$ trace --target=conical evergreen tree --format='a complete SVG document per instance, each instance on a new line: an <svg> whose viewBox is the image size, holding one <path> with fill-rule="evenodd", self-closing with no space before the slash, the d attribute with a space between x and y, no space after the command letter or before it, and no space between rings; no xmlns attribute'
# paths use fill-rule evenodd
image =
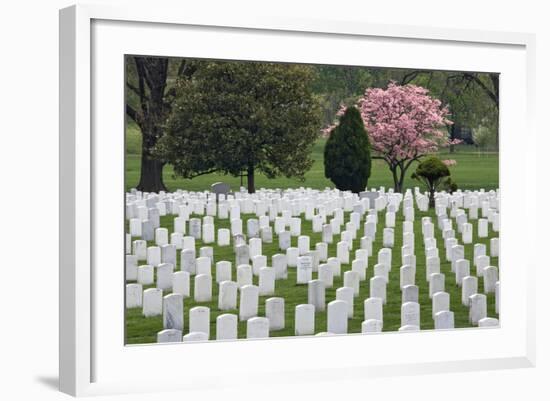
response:
<svg viewBox="0 0 550 401"><path fill-rule="evenodd" d="M371 172L371 160L369 139L362 120L360 113L356 107L349 107L341 117L339 124L331 133L326 143L324 153L325 177L331 180L339 190L350 190L357 193L366 189Z"/></svg>

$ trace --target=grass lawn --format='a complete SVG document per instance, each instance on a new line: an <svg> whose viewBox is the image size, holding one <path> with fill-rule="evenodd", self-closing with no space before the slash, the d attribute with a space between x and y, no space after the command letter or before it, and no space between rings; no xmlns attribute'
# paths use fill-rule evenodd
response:
<svg viewBox="0 0 550 401"><path fill-rule="evenodd" d="M387 303L384 307L384 331L396 331L400 326L401 291L399 287L399 269L401 265L401 256L403 215L401 209L397 215L395 231L395 245L393 249L392 263L387 290ZM421 228L421 217L427 215L432 217L432 221L437 221L433 211L421 213L417 208L414 222L415 242L415 251L417 259L416 284L419 288L419 301L421 309L421 329L433 329L433 320L431 315L432 303L428 293L428 284L425 279L425 256ZM289 268L288 280L276 280L274 296L285 298L285 329L269 333L273 337L294 335L294 318L295 306L307 302L307 285L296 285L296 268ZM162 316L143 318L140 308L127 309L126 318L126 344L135 344L156 342L156 333L162 330ZM373 244L373 255L369 259L367 271L367 280L360 283L360 295L354 299L354 317L348 321L348 333L360 333L364 314L363 301L369 297L369 280L373 275L373 267L376 263L378 250L382 248L382 232L384 225L383 213L379 213L376 240ZM443 242L440 231L436 228L435 236L440 250L441 270L446 279L445 291L450 294L451 308L455 315L455 328L471 327L468 321L468 308L461 304L461 290L455 284L455 277L451 270L450 263L445 261ZM184 300L184 335L189 329L189 310L195 306L209 306L211 319L210 338L215 339L215 322L218 315L224 313L233 313L238 314L238 310L230 311L219 311L217 305L218 286L215 282L215 265L213 265L213 302L197 303L193 300L193 278L191 282L191 297ZM232 262L233 281L236 281L236 272L235 259L232 246L219 247L215 244L210 244L214 249L215 261L227 260ZM351 269L351 265L342 265L342 276L334 279L334 286L326 291L326 304L335 299L336 289L343 286L343 272ZM311 248L314 249L316 243L321 241L321 233L312 233L311 223L302 219L302 235L309 235L311 239ZM271 256L279 252L277 236L275 234L273 244L263 244L263 254L268 257L268 265L271 265ZM315 333L326 331L326 312L317 312L315 323ZM491 237L497 237L498 233L490 231L490 238L481 239L477 239L477 225L474 223L474 243L485 243L489 252L489 243ZM475 276L475 267L473 263L473 244L465 245L465 258L471 261L471 272ZM496 318L494 293L487 297L488 307L488 316ZM168 228L172 233L174 216L161 217L161 226ZM360 247L360 237L363 231L361 226L354 244L354 249L350 255L350 261L354 260L354 251ZM265 300L270 297L260 297L259 308L259 316L265 316ZM229 220L215 219L216 229L229 227ZM329 244L329 256L336 256L336 244L338 236L334 235L334 244ZM239 322L239 338L246 337L246 322ZM246 219L256 217L251 215L242 215L243 227L246 227ZM498 258L491 258L491 265L498 266ZM483 279L479 277L479 291L483 291ZM201 240L196 240L197 252L202 245ZM297 246L297 237L292 237L292 246ZM349 213L345 213L345 221L349 221ZM254 277L254 284L258 286L258 277ZM178 271L180 261L178 252ZM315 272L312 278L318 278Z"/></svg>
<svg viewBox="0 0 550 401"><path fill-rule="evenodd" d="M457 161L457 165L450 168L452 176L460 189L496 189L498 185L498 168L499 158L498 153L478 153L473 146L462 145L456 147L456 152L450 154L447 148L438 155L443 159L453 159ZM277 188L298 187L302 186L320 189L334 186L324 175L323 155L324 145L326 140L321 138L315 143L312 154L315 163L305 176L305 181L281 177L271 180L259 173L256 177L256 188ZM209 189L211 184L221 181L228 183L234 191L240 188L240 178L216 173L202 176L189 180L174 177L171 166L165 166L164 171L164 181L169 190L184 189L194 191L203 191ZM138 184L140 175L141 135L138 128L134 125L130 125L127 131L126 142L126 191ZM377 187L384 186L388 188L394 186L391 174L386 164L381 160L373 160L372 172L368 183L368 187ZM407 173L405 187L414 187L420 184L416 181L409 178L415 167L414 163ZM246 179L242 182L246 185Z"/></svg>
<svg viewBox="0 0 550 401"><path fill-rule="evenodd" d="M456 152L451 154L446 150L439 154L441 159L455 159L458 165L451 167L452 176L460 189L494 189L498 187L498 153L478 154L473 146L457 146ZM399 286L399 269L401 265L402 228L403 218L401 209L396 218L395 241L389 283L387 289L387 303L384 307L384 331L394 331L400 327L401 292ZM432 217L432 221L436 222L435 212L421 213L417 209L414 223L415 237L415 251L417 259L416 284L419 288L419 298L421 309L421 329L433 329L433 322L431 314L432 304L428 294L428 284L425 279L425 256L421 230L421 217L427 215ZM270 180L261 174L256 177L256 188L282 188L303 186L320 189L334 186L324 177L323 154L325 139L319 139L315 145L312 154L315 163L305 177L305 181L283 178ZM296 268L289 268L288 280L277 280L274 296L285 297L286 326L284 330L271 332L270 336L285 336L294 335L294 309L296 305L307 302L307 285L296 285ZM156 333L162 329L162 317L144 318L140 308L126 310L126 343L133 344L156 342ZM230 184L233 190L239 190L240 178L216 174L205 175L189 180L174 177L170 165L164 168L164 180L169 190L184 189L194 191L207 191L212 183L222 181ZM361 281L360 294L354 301L354 318L349 321L348 333L360 333L364 315L363 302L369 295L369 280L373 275L373 267L376 262L378 250L382 247L382 232L384 225L384 215L380 212L376 242L372 245L374 256L370 256L366 281ZM436 229L436 236L440 250L441 270L446 279L446 291L450 293L451 309L455 314L455 327L470 327L468 320L468 308L462 306L460 289L454 283L455 278L449 263L445 261L443 242L440 231ZM126 137L126 190L135 187L139 181L141 137L136 125L130 125ZM383 161L375 160L368 186L391 188L393 183L389 170ZM209 307L211 323L210 338L215 338L215 318L222 313L238 313L238 311L219 311L217 307L218 285L213 280L213 302L199 304ZM233 280L236 280L235 259L232 246L222 247L213 244L215 261L227 260L233 263ZM336 289L343 286L343 272L350 269L352 265L342 265L342 276L334 279L334 287L326 290L326 303L335 299ZM312 249L321 239L321 233L312 233L311 222L302 220L302 234L310 236ZM263 245L263 254L268 257L268 265L271 265L271 256L278 253L278 239L274 234L274 243ZM184 300L185 318L185 334L189 329L188 313L191 308L198 305L191 297ZM316 332L326 331L326 313L316 313ZM471 272L475 274L473 263L473 244L465 245L465 258L471 261ZM494 295L488 295L488 315L496 318ZM161 217L161 226L173 231L173 216ZM420 185L410 177L415 167L414 164L407 173L406 188ZM485 243L489 249L489 238L476 239L477 225L474 223L474 243ZM229 220L216 219L216 229L229 227ZM259 316L265 316L265 297L260 297ZM354 259L354 251L359 248L362 226L350 257L350 261ZM239 337L245 337L246 322L239 322ZM335 256L337 236L334 243L329 245L329 256ZM243 227L246 227L246 220L256 216L242 215ZM479 278L479 291L483 290L483 279ZM292 246L297 246L297 237L292 237ZM492 265L498 266L498 260L491 260ZM490 237L497 237L498 233L490 232ZM197 240L197 251L203 244ZM349 221L349 214L345 213L345 221ZM258 284L258 278L254 276L254 284ZM193 279L190 286L193 295ZM215 279L215 265L212 272ZM178 270L180 261L178 253Z"/></svg>

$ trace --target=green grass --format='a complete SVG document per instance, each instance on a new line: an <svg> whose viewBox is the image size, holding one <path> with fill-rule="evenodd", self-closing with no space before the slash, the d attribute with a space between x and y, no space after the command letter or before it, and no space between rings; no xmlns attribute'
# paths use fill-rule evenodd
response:
<svg viewBox="0 0 550 401"><path fill-rule="evenodd" d="M456 152L452 153L446 150L438 154L441 159L455 159L458 165L451 167L452 176L461 189L498 189L498 153L478 153L473 146L456 146ZM399 286L399 269L401 265L400 249L402 245L402 213L400 212L396 221L394 249L389 283L387 289L387 303L384 307L384 331L394 331L400 327L401 292ZM324 177L323 154L325 139L318 139L311 153L315 163L305 176L305 181L284 178L268 179L260 174L256 176L256 188L282 188L303 186L320 189L334 186ZM414 226L415 234L415 249L417 260L416 283L419 287L419 299L421 307L421 329L432 329L431 302L428 295L428 284L425 280L425 256L421 230L421 217L428 214L435 223L434 212L421 213L417 209ZM270 333L272 337L294 335L294 309L296 305L307 302L307 285L296 285L296 271L290 267L287 280L277 280L275 296L285 297L286 329ZM135 344L156 342L156 333L162 329L162 317L144 318L140 308L127 310L126 321L126 339L128 344ZM208 189L212 183L222 181L230 184L233 190L239 190L240 178L217 174L204 175L191 180L174 177L170 165L164 168L164 181L169 190L184 189L192 191L203 191ZM452 310L455 314L455 327L470 327L468 320L468 309L461 304L461 293L454 283L454 275L442 252L444 248L440 233L436 229L441 261L441 270L446 279L446 291L450 293ZM369 295L369 280L372 276L377 253L382 246L383 213L380 213L377 238L373 246L374 256L369 258L366 281L361 282L359 297L355 298L355 317L349 321L348 330L351 334L360 332L363 319L363 302ZM141 138L138 128L134 125L129 125L126 137L126 190L135 187L139 181ZM390 187L394 185L389 170L383 161L374 160L368 187ZM213 302L199 304L211 309L211 338L215 338L215 319L220 314L229 312L217 310L218 285L213 281ZM215 261L227 260L233 263L233 280L236 280L236 268L232 246L220 247L213 244ZM334 299L336 289L343 286L343 272L350 269L351 265L342 265L342 277L334 278L334 286L326 291L327 303ZM311 222L302 221L302 234L310 236L313 249L316 242L321 242L321 234L311 232ZM269 266L273 254L278 253L278 241L275 235L273 244L263 244L263 254L267 256ZM316 313L316 332L326 331L326 313ZM185 334L188 330L188 313L192 307L197 305L192 296L185 300ZM475 274L473 263L473 244L465 245L465 257L472 263L472 273ZM495 318L494 295L488 295L488 315ZM173 216L161 217L161 225L173 231ZM410 178L414 165L407 171L406 188L420 185ZM229 227L229 220L216 220L216 229ZM265 297L260 297L259 316L265 315ZM246 322L239 322L239 337L245 337ZM329 245L329 256L336 255L335 242ZM473 242L489 244L490 237ZM243 227L246 227L246 219L255 216L243 215ZM483 289L483 279L479 278L479 291ZM354 243L354 250L359 248L359 237ZM292 245L297 246L297 238L292 237ZM492 264L498 266L498 260L492 260ZM197 241L197 250L203 244ZM491 238L499 234L490 232ZM259 278L253 277L256 285ZM215 279L215 265L212 272ZM346 213L346 222L350 217ZM474 224L474 235L477 228ZM239 313L235 310L228 313ZM352 252L350 260L354 260Z"/></svg>
<svg viewBox="0 0 550 401"><path fill-rule="evenodd" d="M399 270L401 263L402 229L403 217L400 210L396 219L395 236L395 245L393 249L392 264L387 291L387 303L384 307L384 331L396 331L400 326L401 291L399 287ZM421 309L421 329L433 329L433 320L431 315L432 303L428 293L428 284L425 280L425 256L421 230L421 216L432 216L432 221L436 222L435 212L422 213L417 210L414 223L415 241L415 251L417 259L416 284L419 288L419 301ZM294 314L296 305L307 302L307 285L296 285L296 268L289 268L288 280L276 280L274 296L285 297L285 330L271 332L270 337L294 336ZM163 329L161 317L142 317L141 308L127 309L126 320L126 344L156 343L156 334ZM369 280L373 275L373 267L376 262L378 250L382 248L382 232L384 225L384 215L380 212L376 240L373 244L373 255L369 259L369 265L367 271L367 279L360 284L360 295L354 299L354 318L349 320L348 333L360 333L364 316L363 301L369 297ZM445 274L446 285L445 290L450 293L451 309L455 315L455 328L471 327L468 321L468 308L461 304L461 290L454 284L455 278L449 263L445 261L443 242L439 231L436 227L436 233L441 261L441 272ZM215 282L215 268L213 264L213 302L197 303L193 300L193 285L191 285L191 297L184 300L184 317L185 325L184 334L189 330L189 311L193 306L209 306L211 323L210 338L215 339L215 322L218 315L224 313L233 313L238 314L238 310L230 311L219 311L217 305L218 286ZM215 261L227 260L232 262L233 280L236 280L234 253L231 246L219 247L215 244L208 244L213 247ZM326 291L326 302L334 301L336 289L343 286L343 272L351 269L351 265L342 265L342 276L334 279L334 286ZM311 232L311 223L302 219L302 234L310 236L313 250L316 243L321 241L321 234ZM263 254L267 256L269 266L272 255L279 253L277 236L274 236L273 244L263 244ZM315 332L326 331L326 312L317 312L315 322ZM471 261L471 272L475 276L475 267L473 263L473 244L465 245L465 258ZM496 318L494 293L488 296L488 316ZM173 232L173 216L161 217L161 225ZM489 251L490 238L476 239L477 227L474 223L474 243L485 243ZM350 261L354 260L354 251L360 247L361 228L354 243L354 249L350 255ZM265 300L270 297L260 297L259 308L259 316L265 316ZM215 219L216 229L229 227L229 220ZM246 337L246 322L239 322L238 332L240 338ZM336 241L329 245L329 257L336 254ZM246 227L246 220L254 215L242 215L243 227ZM483 279L479 277L479 291L483 291ZM492 258L491 264L498 267L498 258ZM297 247L297 237L292 237L292 245ZM197 250L203 245L199 239L196 243ZM490 237L497 237L498 233L490 231ZM254 284L258 285L258 277L254 277ZM345 213L345 219L349 222L349 214ZM178 270L180 261L178 253Z"/></svg>
<svg viewBox="0 0 550 401"><path fill-rule="evenodd" d="M498 168L499 158L498 153L478 153L473 146L456 146L456 153L450 153L447 149L438 154L441 159L453 159L457 161L457 165L450 168L453 178L461 189L494 189L498 187ZM282 177L270 179L259 173L256 177L256 188L282 188L303 186L318 189L334 186L324 175L323 155L324 145L326 140L321 138L315 144L312 153L314 163L312 167L305 175L305 181ZM197 177L191 180L174 177L172 168L168 165L164 169L164 181L169 190L184 189L194 191L203 191L210 188L211 184L221 181L228 183L233 190L238 190L241 184L240 178L216 173ZM126 177L125 181L126 191L138 185L140 173L141 135L138 128L134 125L129 125L126 137ZM394 186L391 174L385 162L378 160L373 160L372 172L368 183L368 187L377 187L384 186L388 188ZM408 171L406 176L405 187L414 187L420 184L416 181L409 178L415 167L414 163ZM246 185L246 179L242 182Z"/></svg>

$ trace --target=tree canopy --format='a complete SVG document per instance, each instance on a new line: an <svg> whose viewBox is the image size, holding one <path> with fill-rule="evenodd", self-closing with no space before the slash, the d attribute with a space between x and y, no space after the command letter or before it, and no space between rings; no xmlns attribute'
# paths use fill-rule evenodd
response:
<svg viewBox="0 0 550 401"><path fill-rule="evenodd" d="M310 156L312 147L319 134L321 123L318 99L311 90L311 84L316 72L309 66L269 63L209 62L200 65L189 80L185 78L177 80L174 106L166 124L166 132L156 145L156 156L173 165L175 174L188 178L217 171L237 176L244 172L247 176L249 193L255 191L254 174L260 171L270 178L281 176L302 178L313 162Z"/></svg>
<svg viewBox="0 0 550 401"><path fill-rule="evenodd" d="M373 88L368 88L358 104L365 127L369 133L372 147L378 156L386 162L392 173L395 191L401 192L406 172L413 162L430 153L436 152L440 146L452 144L443 128L453 123L448 119L449 113L447 107L443 106L440 100L428 96L428 90L412 84L402 85L390 83L387 89Z"/></svg>

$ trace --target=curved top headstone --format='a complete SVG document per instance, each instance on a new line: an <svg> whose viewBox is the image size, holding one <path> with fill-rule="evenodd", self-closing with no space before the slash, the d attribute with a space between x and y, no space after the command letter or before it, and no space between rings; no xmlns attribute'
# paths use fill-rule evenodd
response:
<svg viewBox="0 0 550 401"><path fill-rule="evenodd" d="M217 199L220 194L227 195L230 193L231 189L229 184L221 182L217 182L211 185L211 192L215 194Z"/></svg>

